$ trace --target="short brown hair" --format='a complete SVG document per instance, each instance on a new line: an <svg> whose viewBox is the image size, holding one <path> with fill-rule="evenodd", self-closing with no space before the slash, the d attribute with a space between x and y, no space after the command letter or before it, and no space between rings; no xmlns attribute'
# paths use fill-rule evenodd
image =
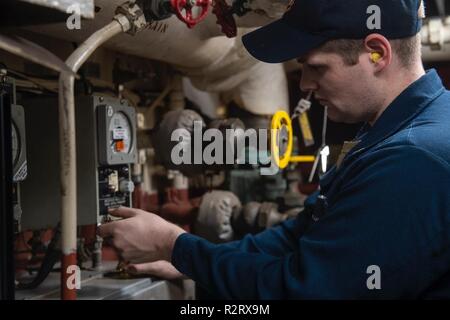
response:
<svg viewBox="0 0 450 320"><path fill-rule="evenodd" d="M337 40L331 40L324 44L320 49L322 52L335 53L339 54L347 65L357 65L360 54L364 51L364 40L342 39ZM407 38L392 40L390 42L394 53L398 56L404 67L409 68L416 61L418 54L420 57L421 47L421 41L420 34Z"/></svg>

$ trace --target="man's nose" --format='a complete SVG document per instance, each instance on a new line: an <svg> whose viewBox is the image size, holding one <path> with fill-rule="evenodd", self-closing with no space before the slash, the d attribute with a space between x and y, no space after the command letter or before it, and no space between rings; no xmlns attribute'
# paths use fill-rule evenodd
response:
<svg viewBox="0 0 450 320"><path fill-rule="evenodd" d="M300 83L300 87L301 91L306 92L313 91L317 91L319 88L318 83L309 75L307 71L304 70L301 77Z"/></svg>

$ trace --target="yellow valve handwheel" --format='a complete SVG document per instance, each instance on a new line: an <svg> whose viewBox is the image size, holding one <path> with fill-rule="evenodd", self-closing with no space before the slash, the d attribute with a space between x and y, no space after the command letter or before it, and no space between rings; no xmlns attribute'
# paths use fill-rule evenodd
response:
<svg viewBox="0 0 450 320"><path fill-rule="evenodd" d="M283 169L287 167L290 161L293 149L293 131L291 119L287 112L283 111L279 111L272 117L271 128L271 150L272 156L277 166L281 169Z"/></svg>

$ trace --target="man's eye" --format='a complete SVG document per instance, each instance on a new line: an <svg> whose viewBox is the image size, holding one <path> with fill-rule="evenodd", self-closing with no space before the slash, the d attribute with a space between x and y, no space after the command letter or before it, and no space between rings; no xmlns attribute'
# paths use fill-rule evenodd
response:
<svg viewBox="0 0 450 320"><path fill-rule="evenodd" d="M314 71L321 73L325 71L327 67L324 65L313 65L312 68Z"/></svg>
<svg viewBox="0 0 450 320"><path fill-rule="evenodd" d="M322 65L316 64L307 64L307 66L311 69L316 70L320 68L321 66L322 68Z"/></svg>

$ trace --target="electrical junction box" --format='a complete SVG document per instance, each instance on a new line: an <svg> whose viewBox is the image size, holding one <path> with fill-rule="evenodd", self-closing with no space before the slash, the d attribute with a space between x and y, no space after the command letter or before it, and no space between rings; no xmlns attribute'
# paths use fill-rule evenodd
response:
<svg viewBox="0 0 450 320"><path fill-rule="evenodd" d="M1 85L9 85L12 89L11 122L12 152L13 176L13 182L16 183L25 180L27 173L27 162L26 145L25 122L24 108L17 104L15 80L9 77L3 77Z"/></svg>
<svg viewBox="0 0 450 320"><path fill-rule="evenodd" d="M13 165L13 182L17 182L24 181L27 175L27 166L26 143L25 118L24 108L19 105L13 104L11 109L12 123L12 143Z"/></svg>
<svg viewBox="0 0 450 320"><path fill-rule="evenodd" d="M120 206L130 206L134 186L131 180L130 165L137 161L136 116L135 110L126 100L97 95L79 97L75 100L77 152L77 225L101 224L108 213L108 209ZM29 167L27 180L23 183L22 194L23 210L22 223L23 229L35 229L55 227L60 220L61 207L60 190L60 160L58 110L58 98L38 98L22 101L27 115L26 119Z"/></svg>

